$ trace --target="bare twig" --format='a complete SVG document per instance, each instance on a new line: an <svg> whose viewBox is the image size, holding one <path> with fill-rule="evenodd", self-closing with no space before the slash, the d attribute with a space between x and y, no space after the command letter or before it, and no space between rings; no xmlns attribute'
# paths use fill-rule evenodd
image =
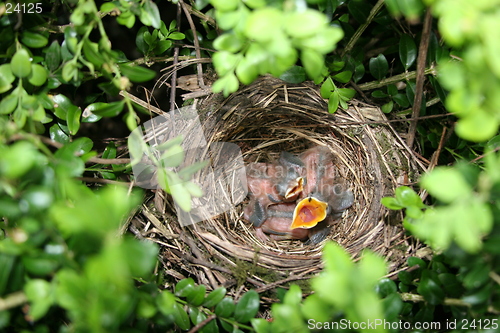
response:
<svg viewBox="0 0 500 333"><path fill-rule="evenodd" d="M184 3L184 5L189 12L195 16L196 16L214 27L217 28L217 24L214 19L210 17L198 10L194 8L188 4Z"/></svg>
<svg viewBox="0 0 500 333"><path fill-rule="evenodd" d="M414 79L417 75L416 70L411 72L407 72L392 76L388 78L377 81L368 82L363 84L360 84L359 87L362 90L370 90L375 89L386 86L390 84L394 84L401 81ZM429 68L425 69L424 74L427 75L429 74L436 75L437 73L433 65Z"/></svg>
<svg viewBox="0 0 500 333"><path fill-rule="evenodd" d="M379 0L374 6L371 10L367 18L366 22L361 25L356 31L349 41L342 53L342 57L344 57L347 53L351 51L357 41L361 36L373 19L378 12L382 7L384 3L384 0Z"/></svg>
<svg viewBox="0 0 500 333"><path fill-rule="evenodd" d="M432 156L429 166L427 171L431 171L438 163L438 160L443 147L446 135L447 129L448 128L444 127L443 128L441 136L437 149ZM415 123L417 121L416 119Z"/></svg>
<svg viewBox="0 0 500 333"><path fill-rule="evenodd" d="M311 276L297 275L292 275L294 276L289 276L289 277L282 280L267 284L261 287L256 289L256 292L261 293L274 288L282 284L289 282L301 280L306 280L311 278Z"/></svg>
<svg viewBox="0 0 500 333"><path fill-rule="evenodd" d="M80 180L87 183L98 183L116 185L125 185L129 186L131 183L122 181L116 181L107 179L88 177L77 177L76 179Z"/></svg>
<svg viewBox="0 0 500 333"><path fill-rule="evenodd" d="M177 84L176 85L177 77L177 68L179 53L179 48L177 45L174 50L174 60L173 62L174 68L171 79L171 84L170 105L170 111L173 111L175 108L176 90ZM176 16L177 20L177 30L180 30L181 22L181 4L180 1L177 5L177 12Z"/></svg>
<svg viewBox="0 0 500 333"><path fill-rule="evenodd" d="M442 301L444 305L453 306L457 306L470 308L473 305L460 299L450 298L446 298ZM425 302L425 300L423 296L417 294L405 293L401 293L400 295L402 300L405 301L410 301L415 303L418 302ZM489 306L487 310L488 312L497 314L500 313L500 311L499 311L492 306Z"/></svg>
<svg viewBox="0 0 500 333"><path fill-rule="evenodd" d="M202 328L206 325L211 321L217 318L217 316L216 314L212 314L204 320L199 323L192 328L188 333L192 333L196 332Z"/></svg>
<svg viewBox="0 0 500 333"><path fill-rule="evenodd" d="M193 38L195 49L195 53L197 58L200 59L201 55L199 43L196 28L189 11L187 8L185 3L181 0L179 0L179 4L180 4L188 20L190 26L193 33ZM197 63L197 71L199 86L203 89L205 89L205 86L203 76L203 72L201 63Z"/></svg>
<svg viewBox="0 0 500 333"><path fill-rule="evenodd" d="M430 8L428 8L425 15L422 34L420 43L419 48L419 52L417 62L417 69L416 84L413 108L412 111L412 117L415 118L419 116L421 107L423 94L423 86L425 78L425 67L431 31L432 23L432 16ZM408 133L407 141L407 145L412 148L415 138L416 131L417 125L417 120L411 121L410 127Z"/></svg>
<svg viewBox="0 0 500 333"><path fill-rule="evenodd" d="M28 300L25 293L21 291L19 292L15 292L10 294L3 298L0 298L0 311L4 311L13 308L17 307L27 302Z"/></svg>

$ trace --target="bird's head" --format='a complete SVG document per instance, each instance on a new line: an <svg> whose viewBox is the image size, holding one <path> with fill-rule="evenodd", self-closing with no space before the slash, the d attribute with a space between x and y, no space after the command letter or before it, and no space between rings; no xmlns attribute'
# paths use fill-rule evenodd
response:
<svg viewBox="0 0 500 333"><path fill-rule="evenodd" d="M295 208L292 222L291 229L302 228L308 229L315 226L326 218L328 211L328 203L313 196L310 196L299 201Z"/></svg>

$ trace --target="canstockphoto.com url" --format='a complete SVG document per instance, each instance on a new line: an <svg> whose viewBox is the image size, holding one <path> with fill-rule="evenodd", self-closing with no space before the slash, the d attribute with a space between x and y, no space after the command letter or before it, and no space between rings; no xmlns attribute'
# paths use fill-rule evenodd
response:
<svg viewBox="0 0 500 333"><path fill-rule="evenodd" d="M497 329L499 325L498 319L489 319L469 321L463 320L462 321L452 320L444 322L416 322L412 323L403 321L387 321L384 319L378 319L359 322L356 322L344 319L334 322L325 322L317 321L313 319L308 319L308 329L313 330L331 329L344 330L365 330L382 328L386 329L403 330L425 330L438 331L444 329L461 329L478 328L478 324L481 329Z"/></svg>

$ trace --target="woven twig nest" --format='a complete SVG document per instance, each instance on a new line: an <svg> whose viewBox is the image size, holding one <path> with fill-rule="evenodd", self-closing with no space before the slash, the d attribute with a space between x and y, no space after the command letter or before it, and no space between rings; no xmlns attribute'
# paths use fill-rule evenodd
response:
<svg viewBox="0 0 500 333"><path fill-rule="evenodd" d="M401 218L391 213L380 204L381 197L392 195L397 186L417 180L424 167L412 154L398 135L385 121L385 117L379 108L354 101L347 110L338 110L334 115L327 113L327 104L320 95L317 87L311 83L289 84L271 77L263 77L225 99L216 94L197 102L206 138L210 142L229 142L239 145L245 162L268 162L277 159L280 150L298 154L313 146L327 146L334 155L334 161L339 173L354 193L355 202L331 229L327 239L335 241L356 257L365 249L371 249L386 258L391 273L404 268L406 257L415 254L417 247L414 241L406 236L400 224ZM307 245L301 240L270 241L264 242L256 238L253 225L243 219L243 209L247 199L224 213L187 227L180 227L171 200L157 191L153 205L145 204L141 216L132 227L161 244L163 262L168 273L178 278L195 276L199 282L215 288L221 285L241 284L246 281L253 287L264 290L286 282L308 278L321 270L321 250L324 244Z"/></svg>

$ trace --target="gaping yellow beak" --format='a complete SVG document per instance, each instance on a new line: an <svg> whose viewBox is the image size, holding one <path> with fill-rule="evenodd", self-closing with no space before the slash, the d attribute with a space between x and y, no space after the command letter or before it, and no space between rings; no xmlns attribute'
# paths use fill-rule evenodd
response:
<svg viewBox="0 0 500 333"><path fill-rule="evenodd" d="M313 197L308 197L300 201L295 208L293 216L293 221L291 227L292 230L298 228L304 228L308 229L315 226L326 218L327 213L328 203L324 202Z"/></svg>
<svg viewBox="0 0 500 333"><path fill-rule="evenodd" d="M290 199L296 197L303 191L304 181L303 177L298 177L287 190L285 194L285 199Z"/></svg>

